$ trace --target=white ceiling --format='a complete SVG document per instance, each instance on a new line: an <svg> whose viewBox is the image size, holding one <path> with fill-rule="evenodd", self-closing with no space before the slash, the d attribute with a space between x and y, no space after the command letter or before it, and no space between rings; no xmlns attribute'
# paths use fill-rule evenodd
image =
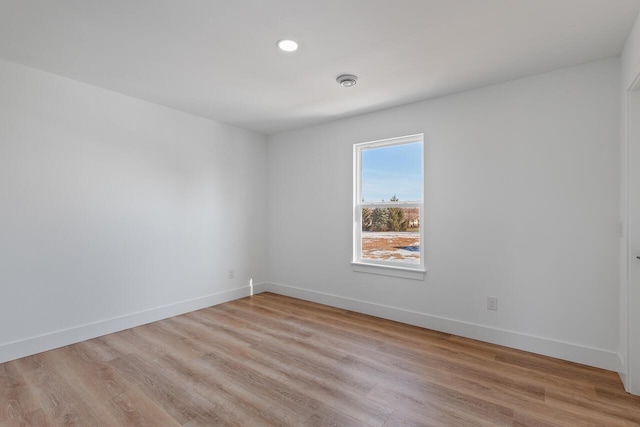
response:
<svg viewBox="0 0 640 427"><path fill-rule="evenodd" d="M496 83L619 54L640 8L639 0L121 0L0 0L0 57L187 112L269 134ZM298 40L301 49L291 55L278 50L275 43L283 37ZM338 86L334 78L344 72L360 76L358 85L349 89Z"/></svg>

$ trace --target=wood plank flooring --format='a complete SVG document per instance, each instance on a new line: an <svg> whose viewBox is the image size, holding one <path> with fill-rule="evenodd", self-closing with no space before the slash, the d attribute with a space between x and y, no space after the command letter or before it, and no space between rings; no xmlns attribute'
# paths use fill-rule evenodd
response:
<svg viewBox="0 0 640 427"><path fill-rule="evenodd" d="M255 426L623 426L640 425L640 398L626 394L616 373L549 358L278 295L264 293L0 365L0 427L19 426Z"/></svg>

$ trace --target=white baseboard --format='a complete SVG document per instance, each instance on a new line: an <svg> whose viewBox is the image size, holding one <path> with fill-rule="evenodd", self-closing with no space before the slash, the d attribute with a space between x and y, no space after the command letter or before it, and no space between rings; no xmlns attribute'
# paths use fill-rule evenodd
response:
<svg viewBox="0 0 640 427"><path fill-rule="evenodd" d="M267 283L263 282L262 283L254 284L253 287L253 294L257 294L259 293L266 292L267 290Z"/></svg>
<svg viewBox="0 0 640 427"><path fill-rule="evenodd" d="M366 314L456 335L548 356L617 372L621 372L622 367L619 355L614 352L522 333L480 325L379 304L294 287L275 283L267 283L264 288L267 291Z"/></svg>
<svg viewBox="0 0 640 427"><path fill-rule="evenodd" d="M531 352L619 372L623 371L623 359L616 353L605 350L485 326L369 302L273 283L259 283L253 285L253 295L267 291L401 322ZM251 288L246 286L147 310L7 343L0 344L0 363L50 350L189 312L245 297L251 294Z"/></svg>
<svg viewBox="0 0 640 427"><path fill-rule="evenodd" d="M7 343L0 344L0 363L39 353L138 326L193 311L245 297L251 295L251 290L249 286L220 292L176 303L100 321ZM265 291L265 283L253 285L253 294Z"/></svg>
<svg viewBox="0 0 640 427"><path fill-rule="evenodd" d="M619 364L620 368L618 371L620 377L623 384L624 388L628 393L629 391L629 385L627 382L627 369L625 359L623 355L624 354L618 353Z"/></svg>

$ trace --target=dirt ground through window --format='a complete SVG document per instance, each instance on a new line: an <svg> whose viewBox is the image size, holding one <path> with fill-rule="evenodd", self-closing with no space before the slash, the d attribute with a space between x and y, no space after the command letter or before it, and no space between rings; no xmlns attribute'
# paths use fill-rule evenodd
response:
<svg viewBox="0 0 640 427"><path fill-rule="evenodd" d="M418 232L362 232L362 259L376 260L403 261L409 263L420 263L420 236Z"/></svg>

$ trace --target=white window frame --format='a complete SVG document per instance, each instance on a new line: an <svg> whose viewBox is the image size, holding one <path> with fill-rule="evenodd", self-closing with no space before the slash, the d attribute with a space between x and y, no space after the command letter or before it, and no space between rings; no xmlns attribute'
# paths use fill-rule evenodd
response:
<svg viewBox="0 0 640 427"><path fill-rule="evenodd" d="M353 271L392 276L412 279L423 280L426 272L425 264L424 233L424 158L425 154L424 133L354 144L353 153L354 164L353 191L353 252L352 267ZM422 156L421 163L422 175L421 179L422 187L422 202L401 201L397 202L362 202L362 152L367 150L406 144L422 142ZM420 264L411 264L394 261L361 259L362 231L362 208L387 208L389 207L411 208L415 207L419 208L420 238Z"/></svg>

